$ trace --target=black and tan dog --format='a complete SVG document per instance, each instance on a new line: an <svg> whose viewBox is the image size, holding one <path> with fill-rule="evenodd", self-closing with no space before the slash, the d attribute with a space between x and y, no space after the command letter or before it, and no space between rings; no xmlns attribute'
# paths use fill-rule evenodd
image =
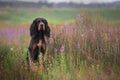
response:
<svg viewBox="0 0 120 80"><path fill-rule="evenodd" d="M50 28L46 19L42 18L36 18L33 22L30 27L30 33L31 39L30 44L28 50L30 54L30 57L31 61L36 62L38 61L38 57L40 52L42 53L44 59L44 55L46 50L46 45L45 36L49 38L50 36Z"/></svg>

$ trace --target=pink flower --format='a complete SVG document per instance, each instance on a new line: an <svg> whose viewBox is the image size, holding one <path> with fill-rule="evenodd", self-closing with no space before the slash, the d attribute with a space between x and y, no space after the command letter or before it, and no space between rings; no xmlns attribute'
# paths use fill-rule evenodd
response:
<svg viewBox="0 0 120 80"><path fill-rule="evenodd" d="M69 32L72 32L73 30L73 26L69 26Z"/></svg>
<svg viewBox="0 0 120 80"><path fill-rule="evenodd" d="M64 52L65 49L63 44L60 49L60 52Z"/></svg>
<svg viewBox="0 0 120 80"><path fill-rule="evenodd" d="M57 53L58 51L55 47L54 49L54 53Z"/></svg>
<svg viewBox="0 0 120 80"><path fill-rule="evenodd" d="M82 23L83 23L83 18L80 14L79 12L78 16L78 20Z"/></svg>
<svg viewBox="0 0 120 80"><path fill-rule="evenodd" d="M54 43L54 41L51 37L49 40L49 43L50 45Z"/></svg>
<svg viewBox="0 0 120 80"><path fill-rule="evenodd" d="M65 23L63 26L65 30L67 29L67 25Z"/></svg>
<svg viewBox="0 0 120 80"><path fill-rule="evenodd" d="M80 44L78 42L77 47L79 50L80 48Z"/></svg>

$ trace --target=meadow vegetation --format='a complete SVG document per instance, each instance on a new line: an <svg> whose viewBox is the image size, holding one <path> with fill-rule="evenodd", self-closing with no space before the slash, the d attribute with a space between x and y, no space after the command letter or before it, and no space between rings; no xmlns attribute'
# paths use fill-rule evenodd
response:
<svg viewBox="0 0 120 80"><path fill-rule="evenodd" d="M55 8L49 9L51 8L41 8L43 9L36 8L30 9L32 8L23 8L25 9L17 8L19 9L11 8L0 8L0 79L3 80L58 80L120 80L120 14L120 10L118 9L111 9L107 8L103 9L99 8L80 8L76 9L68 8L63 8L59 9ZM30 40L29 32L29 28L32 22L36 17L44 17L48 20L51 30L51 37L47 43L48 46L45 57L45 66L44 70L42 69L38 69L34 71L34 70L29 72L27 68L26 57L27 48L29 44Z"/></svg>

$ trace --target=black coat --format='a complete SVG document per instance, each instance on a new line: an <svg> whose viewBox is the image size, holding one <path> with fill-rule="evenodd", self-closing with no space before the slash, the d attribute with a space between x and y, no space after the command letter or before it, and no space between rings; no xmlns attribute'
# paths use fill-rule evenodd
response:
<svg viewBox="0 0 120 80"><path fill-rule="evenodd" d="M45 36L50 37L50 28L46 19L42 18L36 18L33 22L30 27L30 33L31 39L30 43L29 48L28 48L31 55L31 58L34 60L36 60L38 56L39 52L38 53L39 49L37 47L33 52L33 48L32 50L34 44L37 44L41 38L45 43L44 35ZM38 31L38 27L37 29L38 24L41 20L45 25L45 31Z"/></svg>

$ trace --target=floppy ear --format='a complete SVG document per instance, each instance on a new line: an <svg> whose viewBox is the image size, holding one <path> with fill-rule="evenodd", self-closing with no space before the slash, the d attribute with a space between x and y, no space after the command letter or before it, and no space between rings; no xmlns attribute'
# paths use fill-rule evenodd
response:
<svg viewBox="0 0 120 80"><path fill-rule="evenodd" d="M35 35L37 31L36 22L36 18L31 25L30 28L30 36L34 35L34 33Z"/></svg>
<svg viewBox="0 0 120 80"><path fill-rule="evenodd" d="M37 37L38 33L37 26L37 19L35 19L31 25L30 28L30 35L33 40L34 40L33 43L37 43Z"/></svg>
<svg viewBox="0 0 120 80"><path fill-rule="evenodd" d="M45 27L45 35L48 37L50 37L50 28L46 19L44 19Z"/></svg>

